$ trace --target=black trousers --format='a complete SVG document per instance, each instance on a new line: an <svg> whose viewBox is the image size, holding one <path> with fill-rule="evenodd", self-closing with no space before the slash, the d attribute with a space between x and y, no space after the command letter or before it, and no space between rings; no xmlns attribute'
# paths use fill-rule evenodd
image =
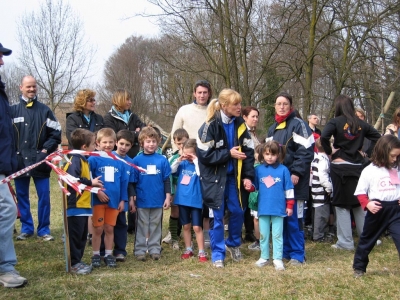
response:
<svg viewBox="0 0 400 300"><path fill-rule="evenodd" d="M127 216L128 226L127 231L133 234L135 232L136 224L136 211L135 213L127 212Z"/></svg>
<svg viewBox="0 0 400 300"><path fill-rule="evenodd" d="M71 216L67 218L68 226L68 231L70 247L71 264L72 266L80 262L83 256L85 248L87 242L88 224L88 216Z"/></svg>
<svg viewBox="0 0 400 300"><path fill-rule="evenodd" d="M369 261L368 255L374 247L377 241L382 234L387 228L391 235L400 256L400 207L398 201L391 201L389 202L380 202L382 207L375 215L368 211L366 215L364 226L354 257L353 268L365 272Z"/></svg>
<svg viewBox="0 0 400 300"><path fill-rule="evenodd" d="M251 216L250 212L250 208L247 207L245 210L244 215L244 223L245 231L246 235L250 235L253 234L254 230L254 225L253 216Z"/></svg>

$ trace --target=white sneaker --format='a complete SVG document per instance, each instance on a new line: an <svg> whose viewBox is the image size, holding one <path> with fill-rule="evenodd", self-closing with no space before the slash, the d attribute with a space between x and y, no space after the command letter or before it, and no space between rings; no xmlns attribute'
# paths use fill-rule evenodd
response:
<svg viewBox="0 0 400 300"><path fill-rule="evenodd" d="M180 249L178 241L174 240L172 240L172 249L175 250L179 250Z"/></svg>
<svg viewBox="0 0 400 300"><path fill-rule="evenodd" d="M171 234L169 231L168 233L162 240L163 243L171 244L172 243L172 239Z"/></svg>
<svg viewBox="0 0 400 300"><path fill-rule="evenodd" d="M18 272L14 270L15 271L12 271L4 273L0 273L0 284L1 284L5 287L10 288L14 288L23 286L28 282L27 279L21 276L20 276Z"/></svg>
<svg viewBox="0 0 400 300"><path fill-rule="evenodd" d="M38 238L43 240L44 241L54 241L54 237L48 234L42 236L38 236Z"/></svg>
<svg viewBox="0 0 400 300"><path fill-rule="evenodd" d="M217 268L224 268L224 261L222 260L218 260L214 262L213 261L213 266Z"/></svg>
<svg viewBox="0 0 400 300"><path fill-rule="evenodd" d="M261 258L254 264L259 267L263 267L269 264L269 261L270 260Z"/></svg>
<svg viewBox="0 0 400 300"><path fill-rule="evenodd" d="M16 240L26 240L28 238L33 236L33 234L22 233L16 237Z"/></svg>
<svg viewBox="0 0 400 300"><path fill-rule="evenodd" d="M275 270L280 271L284 271L285 269L284 265L282 260L273 260L273 265L274 263Z"/></svg>

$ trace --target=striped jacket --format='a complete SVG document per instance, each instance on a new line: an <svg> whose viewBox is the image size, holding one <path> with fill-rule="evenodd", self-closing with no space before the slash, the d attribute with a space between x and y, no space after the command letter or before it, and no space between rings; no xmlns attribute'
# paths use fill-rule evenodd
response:
<svg viewBox="0 0 400 300"><path fill-rule="evenodd" d="M328 156L324 153L316 153L314 159L311 164L311 168L312 184L311 191L313 202L313 207L317 207L327 203L329 203L329 198L327 195L328 193L332 193L332 185L329 173L330 171L330 162Z"/></svg>

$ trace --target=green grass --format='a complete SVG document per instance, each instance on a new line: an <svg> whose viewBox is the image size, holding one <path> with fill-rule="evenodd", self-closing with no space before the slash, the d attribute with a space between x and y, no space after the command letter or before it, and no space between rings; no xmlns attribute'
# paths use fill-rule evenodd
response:
<svg viewBox="0 0 400 300"><path fill-rule="evenodd" d="M61 193L56 182L52 177L51 204L51 230L56 239L54 242L44 242L33 237L25 241L14 241L19 262L17 268L24 277L28 278L30 284L20 289L7 289L0 287L0 299L7 299L395 299L399 298L400 275L398 254L391 239L383 239L383 244L375 248L371 254L366 276L355 280L352 275L352 262L354 253L331 249L330 245L307 242L307 263L301 267L289 267L283 272L276 272L272 266L257 268L254 264L260 254L247 250L247 243L241 248L245 259L239 263L235 263L227 256L225 269L214 269L210 262L202 264L195 259L184 261L180 259L181 252L172 250L168 245L163 245L164 250L160 261L137 262L133 257L133 236L129 234L127 262L118 263L118 268L110 269L103 267L94 270L91 275L83 276L70 275L65 272L63 245L61 240L62 230L62 218ZM36 223L37 198L33 187L31 193L32 210ZM168 210L164 217L164 235L167 230L167 221L170 215ZM91 249L87 247L84 260L90 262ZM21 225L17 220L17 231Z"/></svg>

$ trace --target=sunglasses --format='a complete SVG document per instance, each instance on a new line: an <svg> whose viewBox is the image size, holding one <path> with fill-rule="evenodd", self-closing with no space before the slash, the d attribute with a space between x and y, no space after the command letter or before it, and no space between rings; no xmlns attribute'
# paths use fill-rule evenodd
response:
<svg viewBox="0 0 400 300"><path fill-rule="evenodd" d="M86 101L92 103L96 101L96 99L95 98L91 98Z"/></svg>

